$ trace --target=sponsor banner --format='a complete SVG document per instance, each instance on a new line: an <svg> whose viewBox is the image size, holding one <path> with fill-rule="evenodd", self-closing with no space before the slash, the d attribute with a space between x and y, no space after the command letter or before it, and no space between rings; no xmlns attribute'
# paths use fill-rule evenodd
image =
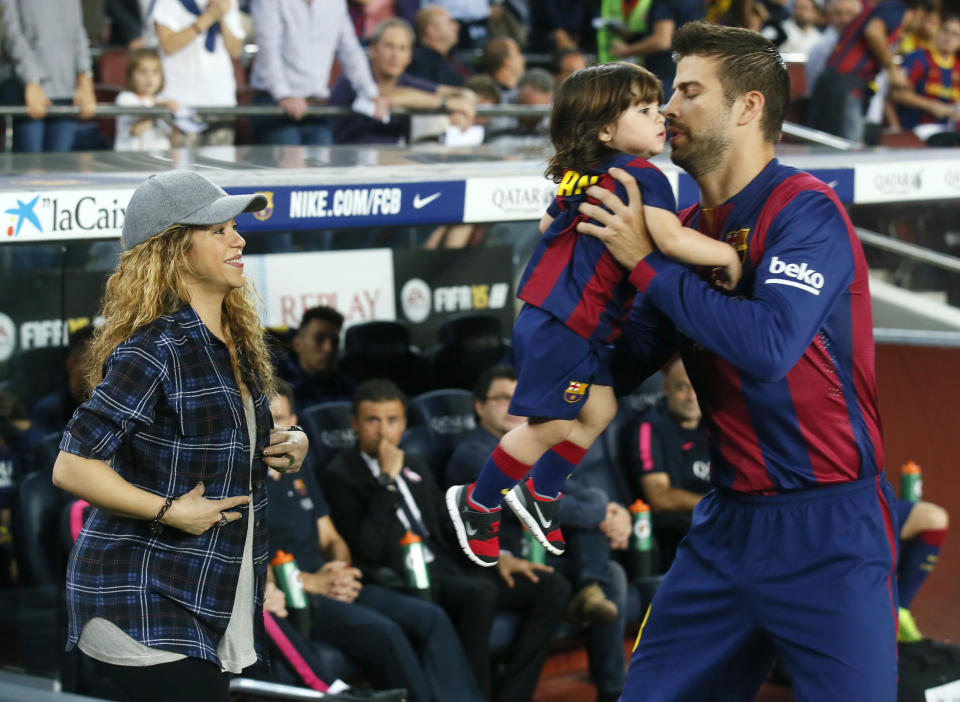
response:
<svg viewBox="0 0 960 702"><path fill-rule="evenodd" d="M226 188L231 194L262 193L268 198L268 206L264 211L252 214L243 226L252 231L261 231L406 225L460 222L463 213L464 193L464 181L427 182L345 185L341 186L267 187L259 190L251 188Z"/></svg>
<svg viewBox="0 0 960 702"><path fill-rule="evenodd" d="M467 180L462 222L468 223L531 220L535 221L540 219L553 199L557 189L557 184L541 175L524 176L473 178Z"/></svg>
<svg viewBox="0 0 960 702"><path fill-rule="evenodd" d="M336 309L344 315L345 327L359 323L377 320L393 320L395 316L393 262L390 249L368 249L328 252L306 252L286 254L254 255L244 257L245 271L253 280L264 302L265 308L261 314L263 325L270 327L298 327L303 311L314 306L325 305Z"/></svg>
<svg viewBox="0 0 960 702"><path fill-rule="evenodd" d="M514 316L512 253L511 247L483 247L454 250L422 251L398 251L394 253L394 276L397 308L396 317L410 326L412 342L425 349L437 343L437 334L443 323L453 316L473 312L487 312L493 314L500 320L503 336L510 337Z"/></svg>
<svg viewBox="0 0 960 702"><path fill-rule="evenodd" d="M856 204L928 200L944 198L956 198L960 193L960 159L943 159L935 161L905 161L894 163L887 162L862 164L855 167L855 200Z"/></svg>
<svg viewBox="0 0 960 702"><path fill-rule="evenodd" d="M60 269L45 270L38 269L27 273L6 273L0 277L0 377L5 387L20 399L28 409L41 397L59 388L65 381L65 348L73 331L96 321L106 273L72 269L66 277Z"/></svg>
<svg viewBox="0 0 960 702"><path fill-rule="evenodd" d="M48 241L66 238L108 238L120 236L123 224L125 208L134 189L116 190L54 190L38 192L28 192L0 193L0 241Z"/></svg>

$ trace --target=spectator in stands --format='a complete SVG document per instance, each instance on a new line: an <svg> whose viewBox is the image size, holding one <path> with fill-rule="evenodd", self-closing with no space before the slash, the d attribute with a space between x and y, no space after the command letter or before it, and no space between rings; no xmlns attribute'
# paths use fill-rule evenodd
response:
<svg viewBox="0 0 960 702"><path fill-rule="evenodd" d="M13 150L20 152L68 151L72 148L77 124L73 118L45 118L51 106L73 105L78 107L81 121L95 116L97 102L94 92L89 42L83 26L79 3L54 0L0 0L3 30L3 50L0 59L6 78L0 85L0 102L9 105L26 105L29 118L14 120Z"/></svg>
<svg viewBox="0 0 960 702"><path fill-rule="evenodd" d="M904 56L922 48L927 48L932 44L941 23L941 12L938 0L922 0L918 8L920 17L911 27L905 27L901 33L897 47L898 53Z"/></svg>
<svg viewBox="0 0 960 702"><path fill-rule="evenodd" d="M808 97L812 92L813 88L826 65L828 59L833 50L840 35L850 22L857 17L861 10L860 0L827 0L825 7L825 13L827 24L819 39L810 47L805 65L807 92Z"/></svg>
<svg viewBox="0 0 960 702"><path fill-rule="evenodd" d="M956 56L960 46L960 15L946 14L943 19L931 47L918 49L904 57L902 65L911 87L894 89L890 97L896 105L900 127L913 130L932 145L947 146L959 144L956 128L960 113L960 59Z"/></svg>
<svg viewBox="0 0 960 702"><path fill-rule="evenodd" d="M378 585L362 582L360 571L351 565L351 552L332 521L327 503L315 480L313 472L307 468L294 475L269 470L267 483L269 546L271 555L280 549L295 556L310 604L311 620L311 638L329 643L360 664L378 687L407 688L411 702L443 702L447 700L482 702L483 698L450 620L438 605ZM293 410L293 392L287 383L279 381L276 395L270 398L270 407L275 426L297 424Z"/></svg>
<svg viewBox="0 0 960 702"><path fill-rule="evenodd" d="M895 64L890 46L901 27L911 26L918 18L917 6L920 0L887 0L874 7L867 7L846 27L829 57L813 88L808 111L809 126L858 142L864 141L865 125L865 106L872 94L871 84L882 70L891 89L909 88L909 83L902 69Z"/></svg>
<svg viewBox="0 0 960 702"><path fill-rule="evenodd" d="M489 35L488 24L491 18L492 13L498 13L502 11L499 5L495 5L489 0L443 0L439 3L447 8L452 18L459 23L459 36L456 48L461 49L478 49L486 45Z"/></svg>
<svg viewBox="0 0 960 702"><path fill-rule="evenodd" d="M286 118L258 118L252 121L255 141L270 144L328 144L333 141L328 119L305 116L310 105L325 103L329 97L330 73L335 57L343 68L343 74L352 86L354 97L348 105L355 112L380 119L386 114L386 102L380 98L367 59L351 24L344 0L335 0L332 4L305 0L278 3L267 0L253 0L252 17L259 51L251 72L251 86L257 91L252 98L253 104L280 105Z"/></svg>
<svg viewBox="0 0 960 702"><path fill-rule="evenodd" d="M497 83L491 76L483 74L478 74L470 78L464 83L464 87L474 93L477 105L497 105L501 104L502 98L502 92L500 87ZM474 123L486 126L490 122L490 117L482 117L478 115L474 118Z"/></svg>
<svg viewBox="0 0 960 702"><path fill-rule="evenodd" d="M369 50L370 66L380 94L390 107L442 110L449 115L451 125L465 127L473 123L476 97L464 89L434 84L408 75L406 70L411 61L414 36L413 28L404 19L394 18L382 22L374 31ZM410 128L410 117L397 115L391 116L387 123L355 115L335 118L332 123L335 143L402 143L407 140ZM341 77L333 89L330 101L332 105L352 105L356 94L348 81Z"/></svg>
<svg viewBox="0 0 960 702"><path fill-rule="evenodd" d="M153 49L137 49L130 52L127 62L125 78L125 90L118 94L115 101L116 105L142 107L163 106L175 111L179 109L179 104L172 100L165 100L160 96L164 87L164 79L159 54ZM115 151L128 151L169 150L171 146L170 136L172 125L166 120L149 117L144 118L128 115L120 115L116 119Z"/></svg>
<svg viewBox="0 0 960 702"><path fill-rule="evenodd" d="M668 101L672 93L675 66L671 52L673 37L676 30L688 22L703 19L707 12L705 0L666 0L652 3L647 19L648 33L635 41L627 42L612 42L610 48L611 55L619 60L637 57L642 60L644 66L654 73L661 82L664 90L664 104Z"/></svg>
<svg viewBox="0 0 960 702"><path fill-rule="evenodd" d="M146 45L143 36L143 17L140 0L105 0L104 7L106 16L109 20L110 32L108 43L114 46L125 46L132 50L142 48Z"/></svg>
<svg viewBox="0 0 960 702"><path fill-rule="evenodd" d="M518 43L510 38L499 38L492 40L485 45L479 63L481 72L491 76L500 86L502 94L501 98L503 103L508 104L514 103L516 99L518 84L526 69L526 61Z"/></svg>
<svg viewBox="0 0 960 702"><path fill-rule="evenodd" d="M623 506L610 501L602 490L581 484L582 473L579 469L565 484L560 519L568 539L570 553L561 558L550 555L547 561L578 587L567 606L568 615L577 623L588 626L587 646L591 675L598 690L598 700L617 700L623 687L625 663L623 647L626 600L626 578L621 566L610 559L613 542L621 549L626 547L632 525L629 513ZM486 458L496 447L503 435L524 419L509 414L508 410L517 382L516 371L507 365L489 368L478 379L473 389L473 403L478 425L461 437L449 461L444 478L445 485L472 483L476 478ZM514 514L504 515L500 533L501 552L522 553L521 526Z"/></svg>
<svg viewBox="0 0 960 702"><path fill-rule="evenodd" d="M492 125L486 139L487 143L520 147L544 147L548 138L549 116L545 114L541 116L515 118L513 126L494 130ZM518 84L516 101L517 105L548 107L552 102L555 82L550 73L543 68L533 68L525 73Z"/></svg>
<svg viewBox="0 0 960 702"><path fill-rule="evenodd" d="M60 388L38 400L34 406L31 414L35 427L43 433L62 432L78 406L87 399L88 395L85 384L85 372L90 344L94 334L94 327L85 326L73 331L70 335L64 367L66 371L65 381Z"/></svg>
<svg viewBox="0 0 960 702"><path fill-rule="evenodd" d="M580 48L581 41L592 37L591 21L593 16L592 6L579 0L529 0L530 28L527 49L531 51L550 53L559 50Z"/></svg>
<svg viewBox="0 0 960 702"><path fill-rule="evenodd" d="M300 325L292 339L293 357L285 358L278 369L278 375L293 387L296 407L302 410L325 402L350 400L355 386L353 380L337 370L336 364L344 318L337 310L326 306L318 306L304 310Z"/></svg>
<svg viewBox="0 0 960 702"><path fill-rule="evenodd" d="M697 397L681 360L677 358L668 367L663 385L664 397L640 417L631 442L632 452L629 461L630 470L644 498L651 507L653 528L661 553L661 571L665 570L673 560L678 544L690 527L692 511L699 501L711 488L709 447L705 429L701 425L701 413Z"/></svg>
<svg viewBox="0 0 960 702"><path fill-rule="evenodd" d="M209 0L201 6L198 0L156 0L150 19L156 30L163 67L167 96L187 108L202 106L231 107L237 104L237 88L233 60L241 57L245 33L235 0ZM211 145L233 145L235 132L232 119L220 118L206 123L187 112L179 115L175 121L174 145L188 148Z"/></svg>
<svg viewBox="0 0 960 702"><path fill-rule="evenodd" d="M588 66L585 54L580 49L574 48L556 50L552 57L550 70L554 78L555 85L558 86L570 75L577 70Z"/></svg>
<svg viewBox="0 0 960 702"><path fill-rule="evenodd" d="M814 0L794 0L791 16L780 24L786 38L779 46L781 52L807 54L814 44L820 39L821 33L819 28L820 20L820 12Z"/></svg>
<svg viewBox="0 0 960 702"><path fill-rule="evenodd" d="M413 52L413 58L406 72L410 75L433 83L461 87L472 72L450 52L458 42L459 26L446 8L441 5L428 5L421 8L416 14L416 25L418 37L418 43Z"/></svg>
<svg viewBox="0 0 960 702"><path fill-rule="evenodd" d="M392 571L394 579L404 570L401 539L407 530L419 534L425 543L434 599L450 616L482 688L498 702L512 700L528 702L533 695L549 644L562 617L562 605L569 596L569 585L549 568L513 556L501 561L499 572L475 571L459 552L437 483L421 460L398 447L406 425L405 397L396 385L389 381L372 379L359 387L353 398L352 415L358 445L339 454L321 475L321 488L338 498L330 503L332 517L368 583ZM491 681L490 634L497 607L515 610L522 618L502 671Z"/></svg>

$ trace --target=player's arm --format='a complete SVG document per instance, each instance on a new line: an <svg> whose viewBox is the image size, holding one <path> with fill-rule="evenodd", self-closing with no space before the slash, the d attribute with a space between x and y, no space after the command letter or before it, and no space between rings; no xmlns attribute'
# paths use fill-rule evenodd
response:
<svg viewBox="0 0 960 702"><path fill-rule="evenodd" d="M903 71L894 63L893 56L889 48L887 25L881 17L874 17L867 22L863 30L863 35L868 48L887 75L890 82L891 87L909 87L909 83Z"/></svg>
<svg viewBox="0 0 960 702"><path fill-rule="evenodd" d="M659 251L669 257L690 265L720 267L724 269L724 280L719 282L720 286L729 290L734 289L739 281L742 270L739 257L733 247L723 242L717 241L690 228L684 227L675 213L658 207L644 205L643 210L645 222L653 240Z"/></svg>
<svg viewBox="0 0 960 702"><path fill-rule="evenodd" d="M747 375L762 381L772 381L782 379L801 357L854 277L854 253L844 219L838 206L822 192L806 191L797 196L777 215L768 232L766 250L757 267L753 288L746 297L732 297L713 289L688 268L654 252L644 258L631 273L631 280L680 330L711 351L726 359Z"/></svg>

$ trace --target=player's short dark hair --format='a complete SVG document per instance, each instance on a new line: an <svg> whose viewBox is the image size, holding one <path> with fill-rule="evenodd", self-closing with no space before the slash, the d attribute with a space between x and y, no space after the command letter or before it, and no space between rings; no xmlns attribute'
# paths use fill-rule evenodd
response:
<svg viewBox="0 0 960 702"><path fill-rule="evenodd" d="M354 392L351 403L351 413L355 418L358 414L359 405L363 402L371 402L375 403L390 402L398 400L402 403L406 412L407 398L403 392L393 381L386 379L371 379L361 384Z"/></svg>
<svg viewBox="0 0 960 702"><path fill-rule="evenodd" d="M497 365L489 368L482 373L475 382L472 390L474 399L481 402L486 401L490 388L495 381L503 379L517 381L517 375L516 371L512 366L504 365Z"/></svg>
<svg viewBox="0 0 960 702"><path fill-rule="evenodd" d="M721 26L698 21L685 24L676 31L673 41L673 57L676 62L687 56L700 56L716 59L718 63L718 74L728 104L732 104L739 96L751 91L757 91L763 94L765 101L761 122L764 138L773 144L779 139L790 95L790 82L786 67L778 49L771 41L760 34L741 27Z"/></svg>
<svg viewBox="0 0 960 702"><path fill-rule="evenodd" d="M281 378L275 378L275 392L273 393L273 397L282 397L288 400L290 409L292 413L296 413L295 402L295 397L294 392L290 384L285 380Z"/></svg>
<svg viewBox="0 0 960 702"><path fill-rule="evenodd" d="M327 306L317 306L308 309L303 313L298 331L304 329L308 324L314 320L319 320L328 322L338 329L342 328L344 320L344 316L336 310Z"/></svg>
<svg viewBox="0 0 960 702"><path fill-rule="evenodd" d="M546 175L556 182L560 181L565 171L572 168L584 169L611 154L612 150L600 142L599 134L603 127L612 122L628 108L640 102L661 102L663 97L662 84L651 71L634 64L618 62L586 67L574 72L561 84L554 95L550 124L550 137L556 152L549 162Z"/></svg>

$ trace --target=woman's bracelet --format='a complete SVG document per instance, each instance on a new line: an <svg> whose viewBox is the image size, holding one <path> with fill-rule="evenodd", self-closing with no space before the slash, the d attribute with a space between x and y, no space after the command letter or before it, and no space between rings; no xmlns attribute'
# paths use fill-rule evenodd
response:
<svg viewBox="0 0 960 702"><path fill-rule="evenodd" d="M173 503L180 496L171 496L166 498L163 505L155 517L151 521L151 533L156 535L162 532L164 526L160 521Z"/></svg>

